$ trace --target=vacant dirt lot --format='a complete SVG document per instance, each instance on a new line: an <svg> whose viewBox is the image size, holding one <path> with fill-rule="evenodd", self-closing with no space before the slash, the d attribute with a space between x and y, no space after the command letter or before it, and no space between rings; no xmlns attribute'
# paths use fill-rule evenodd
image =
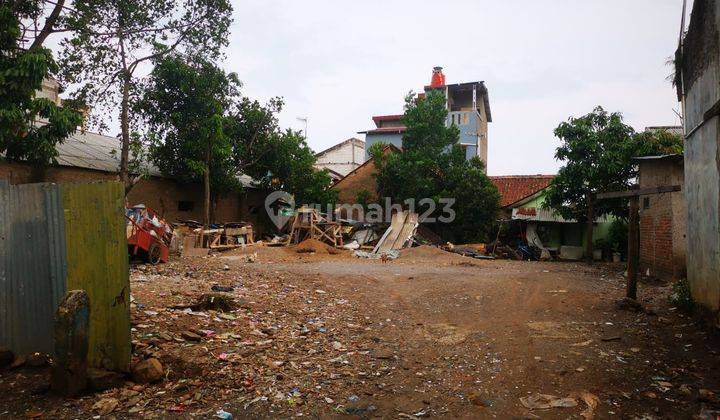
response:
<svg viewBox="0 0 720 420"><path fill-rule="evenodd" d="M615 302L624 295L622 266L475 260L420 247L406 252L398 260L389 262L358 260L346 253L335 255L299 254L284 248L260 248L206 258L180 259L159 268L139 266L132 273L134 359L157 357L166 369L164 381L144 387L128 382L123 387L73 400L61 400L46 393L47 369L26 367L0 372L0 416L89 417L99 414L98 400L108 400L115 409L109 416L124 417L212 416L221 409L237 418L305 416L519 418L634 418L687 418L718 408L715 392L720 390L718 339L669 306L666 287L640 284L640 295L645 311L635 312L616 308ZM212 285L228 286L239 308L230 313L170 308L194 302L200 294L210 292ZM539 393L554 395L568 407L529 409L520 401Z"/></svg>

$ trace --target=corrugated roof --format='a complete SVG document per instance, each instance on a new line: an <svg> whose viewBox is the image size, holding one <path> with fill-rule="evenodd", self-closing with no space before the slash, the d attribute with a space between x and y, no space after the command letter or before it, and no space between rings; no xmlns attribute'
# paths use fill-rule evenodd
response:
<svg viewBox="0 0 720 420"><path fill-rule="evenodd" d="M121 142L119 138L107 136L98 133L77 131L76 133L69 137L62 143L57 146L58 155L57 160L59 165L90 169L106 172L117 172L120 165L120 158ZM147 163L147 168L150 174L154 176L162 176L160 170L153 165Z"/></svg>
<svg viewBox="0 0 720 420"><path fill-rule="evenodd" d="M116 173L120 165L120 158L121 142L119 138L86 131L84 132L78 131L69 137L61 144L57 146L58 155L57 159L58 165L96 170L106 172ZM258 184L254 179L247 175L239 174L238 179L244 188L257 188ZM151 163L144 163L145 167L151 176L163 177L161 170Z"/></svg>
<svg viewBox="0 0 720 420"><path fill-rule="evenodd" d="M664 154L666 155L645 156L638 157L634 157L633 160L658 160L672 158L681 158L684 156L681 154Z"/></svg>

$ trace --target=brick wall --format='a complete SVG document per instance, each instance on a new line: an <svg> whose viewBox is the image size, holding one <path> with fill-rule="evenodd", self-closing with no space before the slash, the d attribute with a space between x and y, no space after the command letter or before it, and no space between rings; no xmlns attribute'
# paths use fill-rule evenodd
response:
<svg viewBox="0 0 720 420"><path fill-rule="evenodd" d="M338 202L341 204L355 204L357 201L356 197L359 191L366 190L370 192L370 202L377 200L377 185L375 176L377 172L375 164L370 160L349 174L334 185L331 189L338 192Z"/></svg>
<svg viewBox="0 0 720 420"><path fill-rule="evenodd" d="M159 177L152 177L138 182L127 196L129 205L143 204L154 209L170 222L185 219L191 219L201 221L203 217L203 195L202 187L198 184L181 184L173 180ZM263 208L264 195L249 189L246 193L230 195L218 200L213 211L213 220L218 222L239 221L243 220L255 223L258 214L251 209ZM44 181L57 183L86 182L102 180L116 180L116 174L82 168L66 167L49 167L45 174ZM19 163L0 162L0 179L8 180L12 184L19 184L33 182L32 168L28 165ZM181 211L180 202L190 207Z"/></svg>
<svg viewBox="0 0 720 420"><path fill-rule="evenodd" d="M640 269L643 274L649 270L651 275L661 278L672 279L674 272L672 226L672 218L666 215L666 209L670 209L670 204L667 200L666 202L651 203L656 206L652 211L645 210L640 218Z"/></svg>
<svg viewBox="0 0 720 420"><path fill-rule="evenodd" d="M685 276L685 207L684 192L680 192L640 196L640 218L639 267L643 275L649 271L652 276L665 279L677 279ZM683 185L683 175L682 160L667 158L640 162L640 188L659 186Z"/></svg>

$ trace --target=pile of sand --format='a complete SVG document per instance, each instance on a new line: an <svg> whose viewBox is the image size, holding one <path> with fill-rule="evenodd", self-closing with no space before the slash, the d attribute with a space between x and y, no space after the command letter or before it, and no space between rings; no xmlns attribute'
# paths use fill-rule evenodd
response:
<svg viewBox="0 0 720 420"><path fill-rule="evenodd" d="M295 251L298 253L306 253L329 254L336 254L340 252L331 246L324 243L316 239L311 238L304 241L297 245Z"/></svg>
<svg viewBox="0 0 720 420"><path fill-rule="evenodd" d="M449 259L453 259L456 255L442 250L436 247L425 245L420 246L401 250L400 255L401 259L435 259L440 258Z"/></svg>

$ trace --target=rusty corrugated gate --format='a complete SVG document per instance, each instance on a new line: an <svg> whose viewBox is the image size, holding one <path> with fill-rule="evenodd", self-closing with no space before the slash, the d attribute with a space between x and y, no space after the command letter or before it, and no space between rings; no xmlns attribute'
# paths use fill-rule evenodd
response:
<svg viewBox="0 0 720 420"><path fill-rule="evenodd" d="M58 304L67 290L85 289L90 297L91 311L89 360L91 366L123 371L128 369L130 358L129 292L128 260L124 225L124 197L122 185L116 182L104 182L84 184L40 184L10 185L0 180L0 346L7 346L20 355L36 351L53 353L53 317Z"/></svg>

